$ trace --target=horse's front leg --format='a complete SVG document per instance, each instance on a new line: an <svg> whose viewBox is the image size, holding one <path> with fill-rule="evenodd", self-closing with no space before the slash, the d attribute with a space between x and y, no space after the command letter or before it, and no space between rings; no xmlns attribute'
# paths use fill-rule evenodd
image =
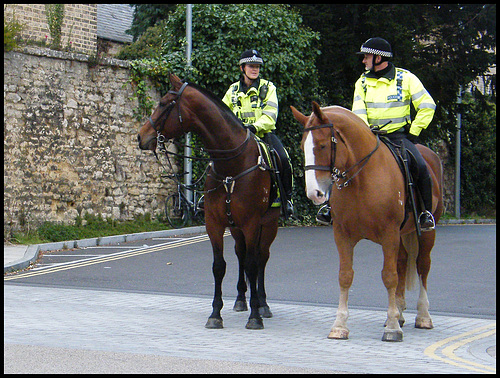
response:
<svg viewBox="0 0 500 378"><path fill-rule="evenodd" d="M237 286L237 290L238 294L234 305L232 310L239 312L248 310L246 301L246 297L247 285L245 279L245 270L246 248L245 239L243 234L240 230L235 228L231 228L231 233L235 241L235 254L237 255L239 266L239 273Z"/></svg>
<svg viewBox="0 0 500 378"><path fill-rule="evenodd" d="M250 288L250 315L246 327L248 329L263 329L264 327L262 318L259 312L260 303L257 288L257 280L259 267L258 258L259 251L258 242L260 238L260 229L252 233L246 238L247 242L247 254L245 264L245 270Z"/></svg>
<svg viewBox="0 0 500 378"><path fill-rule="evenodd" d="M353 266L353 253L354 245L348 241L346 237L334 232L339 256L339 276L340 296L335 321L328 336L331 339L348 339L349 333L349 329L347 328L348 312L348 302L349 290L352 284L354 275Z"/></svg>
<svg viewBox="0 0 500 378"><path fill-rule="evenodd" d="M388 294L388 303L387 319L385 324L385 328L382 341L403 341L403 333L399 321L400 313L396 303L396 291L398 284L398 276L397 267L400 239L398 234L392 238L387 238L385 243L382 246L384 257L384 264L382 272L382 279Z"/></svg>
<svg viewBox="0 0 500 378"><path fill-rule="evenodd" d="M223 328L223 321L220 313L223 306L222 293L222 283L226 270L226 263L223 257L223 235L224 229L220 232L209 231L209 226L207 229L212 245L214 258L212 267L215 283L215 290L212 305L213 310L205 326L206 328L217 329Z"/></svg>
<svg viewBox="0 0 500 378"><path fill-rule="evenodd" d="M278 229L278 222L276 218L276 221L271 222L263 226L261 230L259 262L258 279L258 293L260 305L259 312L263 318L271 318L273 315L267 303L267 297L265 289L265 269L270 256L270 247L276 237ZM279 217L279 213L275 216Z"/></svg>

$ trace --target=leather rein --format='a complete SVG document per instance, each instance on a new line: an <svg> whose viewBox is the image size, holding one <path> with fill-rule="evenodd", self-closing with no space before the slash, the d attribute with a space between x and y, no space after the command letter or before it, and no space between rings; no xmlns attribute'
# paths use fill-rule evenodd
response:
<svg viewBox="0 0 500 378"><path fill-rule="evenodd" d="M335 167L336 153L336 146L338 142L337 138L334 136L336 131L332 123L329 124L317 125L304 130L304 132L311 132L318 129L327 128L331 129L331 136L330 140L332 153L332 158L329 166L315 165L307 165L304 167L305 171L310 170L330 171L332 179L335 184L337 189L340 190L348 186L351 181L360 173L368 161L378 148L380 144L380 140L378 134L376 134L377 143L374 149L367 155L346 170L342 171ZM354 168L360 166L357 171L349 176L348 175Z"/></svg>

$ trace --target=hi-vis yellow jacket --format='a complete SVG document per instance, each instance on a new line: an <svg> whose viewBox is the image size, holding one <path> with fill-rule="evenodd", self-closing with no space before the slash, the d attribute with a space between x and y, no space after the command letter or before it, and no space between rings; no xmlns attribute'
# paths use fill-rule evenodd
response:
<svg viewBox="0 0 500 378"><path fill-rule="evenodd" d="M267 133L275 129L278 113L278 101L276 88L272 82L259 78L244 92L240 81L233 83L229 88L222 100L244 124L252 124L256 129L256 135L261 138Z"/></svg>
<svg viewBox="0 0 500 378"><path fill-rule="evenodd" d="M369 72L364 72L356 82L353 101L352 111L365 121L369 126L376 126L380 127L390 121L383 129L390 133L400 129L407 124L411 124L410 134L418 136L423 129L427 128L435 113L436 104L419 79L409 71L395 67L390 63L391 67L389 72L379 78ZM410 106L412 102L417 112L415 118L412 123L410 116Z"/></svg>

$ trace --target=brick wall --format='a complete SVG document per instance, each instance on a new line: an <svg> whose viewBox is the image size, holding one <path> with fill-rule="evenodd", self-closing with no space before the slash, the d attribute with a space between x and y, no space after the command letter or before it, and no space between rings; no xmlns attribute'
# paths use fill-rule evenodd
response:
<svg viewBox="0 0 500 378"><path fill-rule="evenodd" d="M133 116L133 110L137 105L137 100L132 98L134 93L129 82L130 74L127 61L109 60L107 64L90 67L87 63L88 56L30 47L19 51L4 53L4 235L12 229L37 225L44 221L73 222L77 215L100 214L105 218L126 220L148 212L153 215L162 214L166 195L174 189L173 184L161 182L160 175L162 169L150 151L139 150L137 143L137 132L141 125ZM150 97L158 99L160 95L153 91Z"/></svg>
<svg viewBox="0 0 500 378"><path fill-rule="evenodd" d="M64 21L62 27L62 33L61 44L64 49L71 45L71 50L92 55L96 53L97 45L97 4L65 4L65 10ZM52 42L45 11L45 4L4 4L4 19L11 20L14 16L24 27L22 38L30 40L40 42L46 41L48 45Z"/></svg>

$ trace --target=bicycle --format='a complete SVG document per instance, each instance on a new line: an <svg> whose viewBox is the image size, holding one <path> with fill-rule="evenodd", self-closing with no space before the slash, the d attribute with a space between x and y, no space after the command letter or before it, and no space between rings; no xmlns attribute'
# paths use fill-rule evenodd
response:
<svg viewBox="0 0 500 378"><path fill-rule="evenodd" d="M168 196L165 202L165 214L168 221L173 228L181 228L194 223L203 225L205 223L204 218L204 211L198 208L198 204L201 198L200 193L191 185L182 184L181 180L185 173L175 173L173 174L163 175L162 177L174 179L177 184L177 192ZM193 200L188 199L185 193L186 189L193 193Z"/></svg>

